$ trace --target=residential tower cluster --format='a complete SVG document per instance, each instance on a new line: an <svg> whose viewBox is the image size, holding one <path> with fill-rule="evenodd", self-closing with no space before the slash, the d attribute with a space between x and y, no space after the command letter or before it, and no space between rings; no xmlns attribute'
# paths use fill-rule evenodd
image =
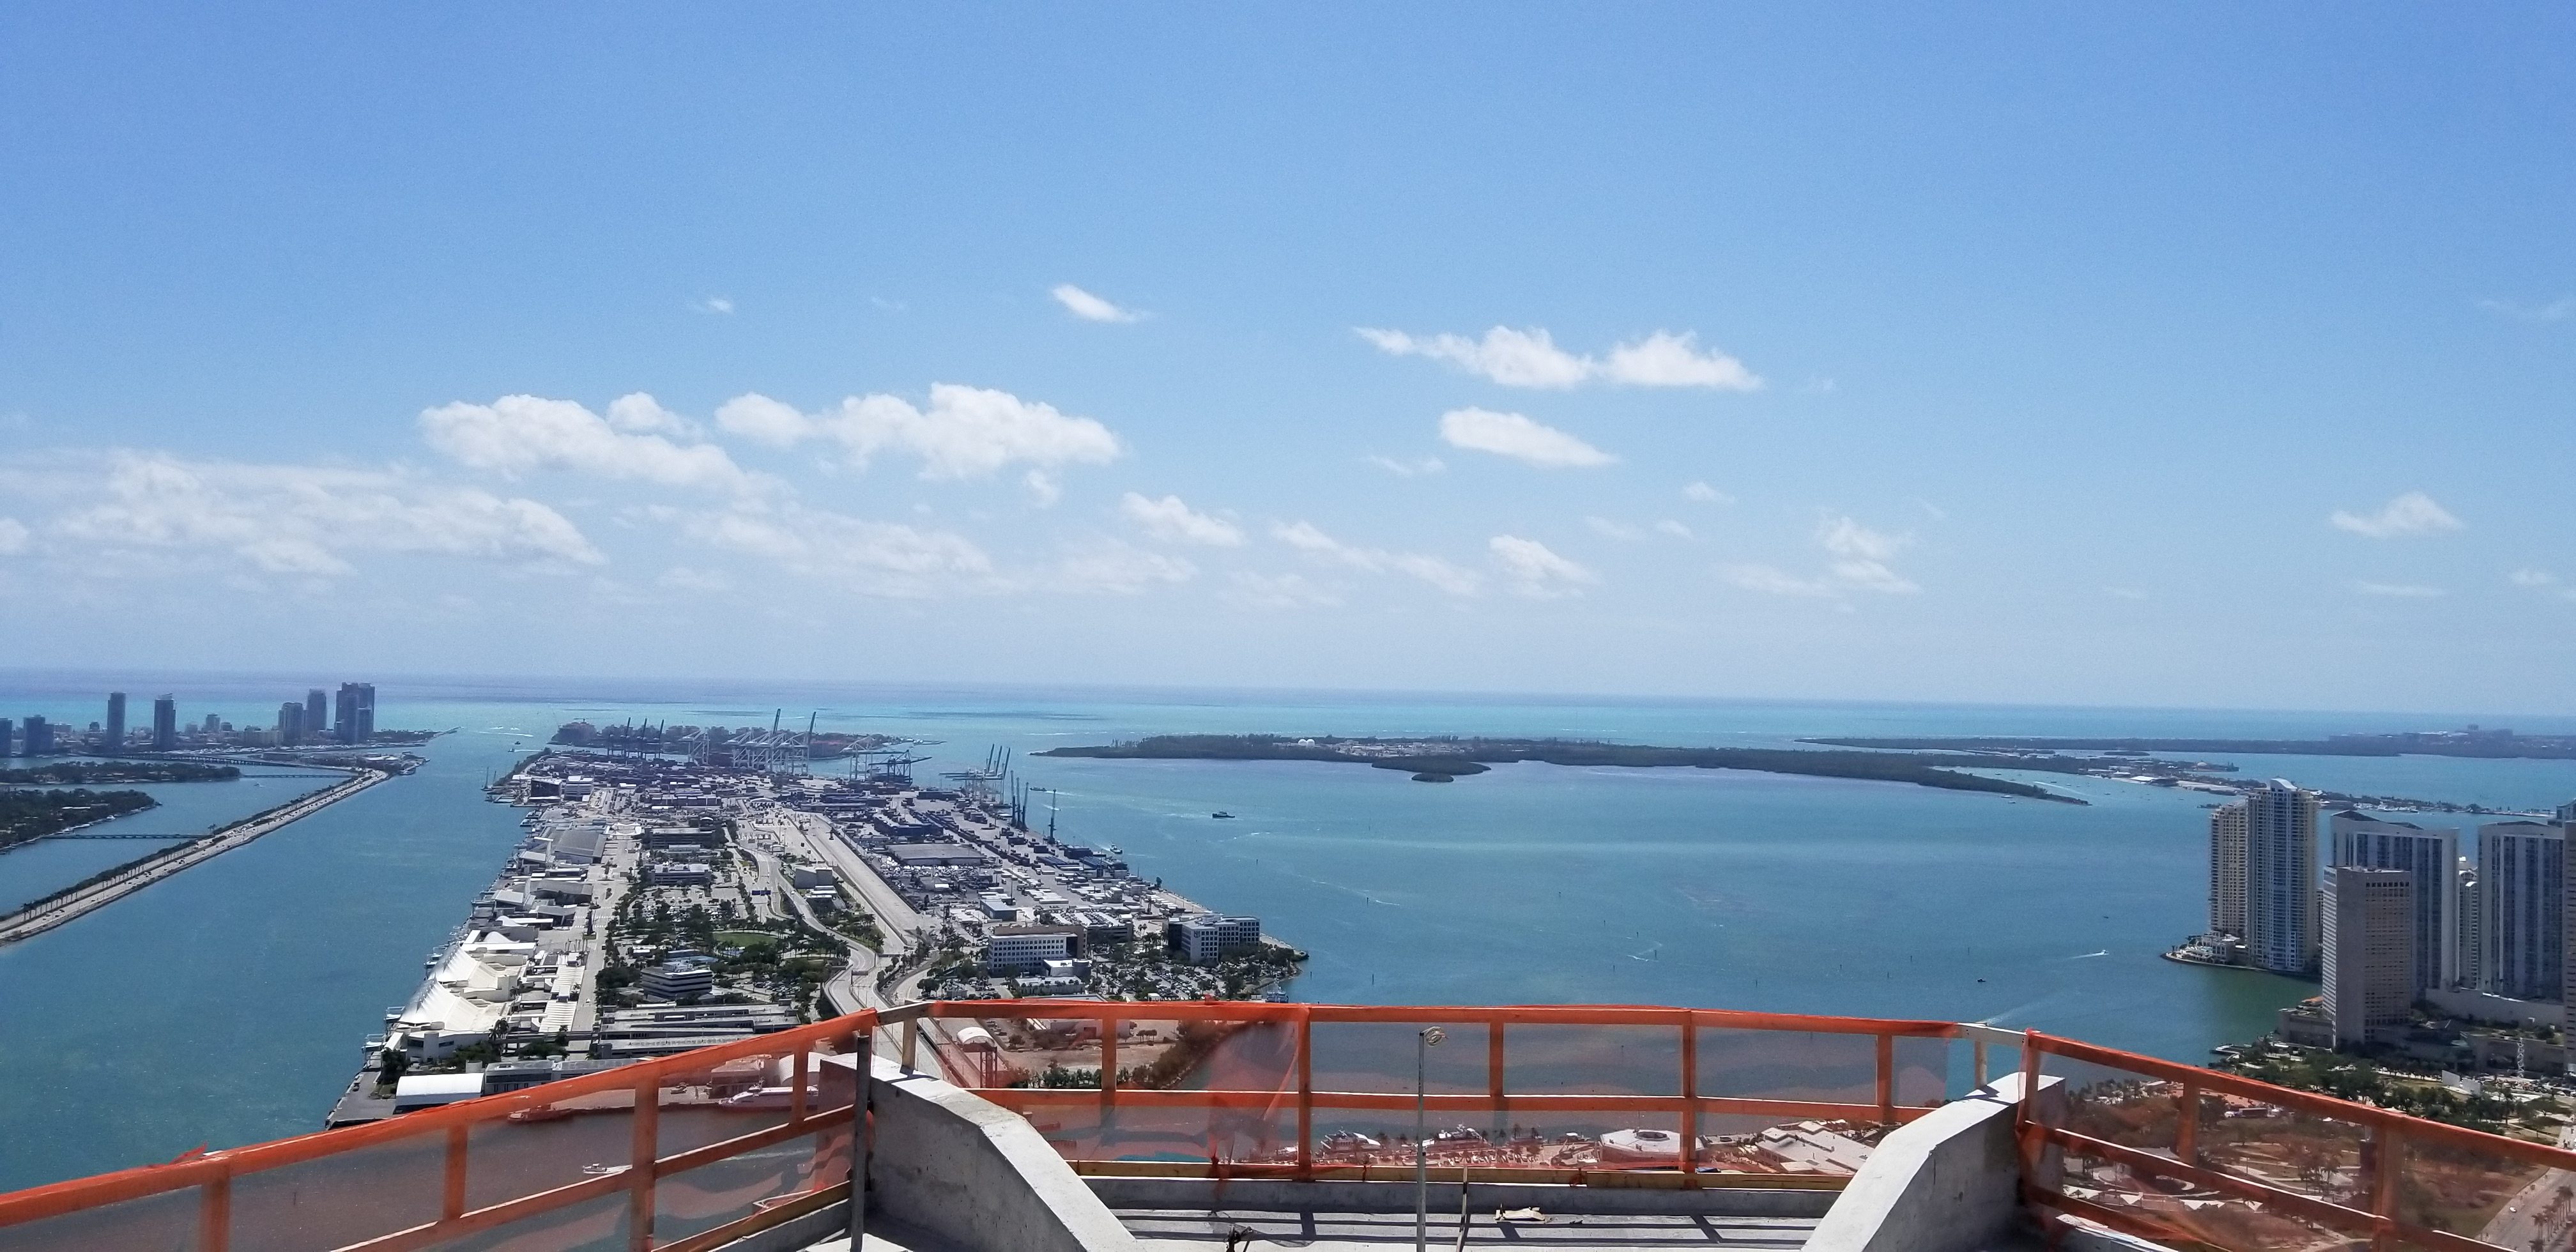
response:
<svg viewBox="0 0 2576 1252"><path fill-rule="evenodd" d="M236 725L213 713L193 722L182 722L176 697L166 693L153 699L149 727L129 729L127 692L109 692L103 720L91 722L82 731L54 724L42 715L27 715L14 723L0 717L0 757L68 755L115 756L200 749L291 747L318 744L363 745L378 739L375 723L376 691L372 683L346 682L339 684L336 697L319 686L310 689L300 698L281 703L272 726Z"/></svg>
<svg viewBox="0 0 2576 1252"><path fill-rule="evenodd" d="M2349 807L2322 814L2319 794L2278 778L2212 810L2209 822L2209 929L2170 955L2180 960L2320 979L2323 995L2282 1015L2279 1036L2289 1043L2377 1053L2462 1068L2567 1069L2567 1006L2576 1003L2576 889L2568 843L2576 834L2576 801L2545 815L2481 823L2464 854L2462 829L2382 818Z"/></svg>

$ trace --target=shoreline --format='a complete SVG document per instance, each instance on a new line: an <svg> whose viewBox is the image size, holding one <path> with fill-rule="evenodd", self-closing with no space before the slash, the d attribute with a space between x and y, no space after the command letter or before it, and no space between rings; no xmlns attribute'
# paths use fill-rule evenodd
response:
<svg viewBox="0 0 2576 1252"><path fill-rule="evenodd" d="M0 915L0 944L17 942L51 930L221 854L243 846L394 776L373 769L354 769L345 781L235 822L218 831L196 838L173 855L138 858L130 870L57 899L37 903Z"/></svg>

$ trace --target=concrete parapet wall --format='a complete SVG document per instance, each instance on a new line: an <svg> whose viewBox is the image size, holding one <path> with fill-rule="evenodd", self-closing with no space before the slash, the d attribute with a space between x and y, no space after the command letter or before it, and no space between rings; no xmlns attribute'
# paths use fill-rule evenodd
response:
<svg viewBox="0 0 2576 1252"><path fill-rule="evenodd" d="M1416 1202L1416 1185L1409 1181L1230 1179L1131 1177L1087 1177L1091 1190L1111 1209L1189 1210L1247 1212L1412 1213ZM1467 1205L1474 1212L1535 1207L1548 1214L1618 1214L1815 1218L1823 1215L1838 1194L1832 1191L1741 1187L1655 1188L1476 1182L1468 1184ZM1455 1215L1461 1206L1458 1181L1441 1182L1435 1174L1428 1189L1431 1213Z"/></svg>
<svg viewBox="0 0 2576 1252"><path fill-rule="evenodd" d="M870 1095L875 1133L868 1177L868 1207L962 1248L993 1252L1136 1252L1139 1243L1024 1118L928 1075L904 1071L898 1063L875 1058Z"/></svg>
<svg viewBox="0 0 2576 1252"><path fill-rule="evenodd" d="M2010 1233L2020 1218L2020 1168L2013 1130L2023 1079L2015 1074L1997 1080L1989 1090L1955 1101L1889 1134L1827 1212L1805 1244L1806 1252L1976 1252Z"/></svg>

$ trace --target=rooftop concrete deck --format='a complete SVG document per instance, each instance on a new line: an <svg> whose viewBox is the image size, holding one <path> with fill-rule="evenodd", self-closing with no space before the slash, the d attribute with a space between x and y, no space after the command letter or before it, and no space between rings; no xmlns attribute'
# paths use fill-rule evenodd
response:
<svg viewBox="0 0 2576 1252"><path fill-rule="evenodd" d="M1462 1243L1458 1213L1431 1214L1428 1243L1434 1248L1514 1248L1540 1252L1633 1252L1638 1249L1734 1248L1787 1249L1800 1248L1817 1223L1813 1218L1706 1215L1550 1214L1541 1221L1503 1221L1490 1211L1470 1214ZM1412 1213L1297 1213L1164 1210L1115 1210L1122 1223L1148 1248L1224 1250L1233 1236L1241 1249L1299 1248L1311 1252L1380 1252L1413 1246L1415 1227Z"/></svg>

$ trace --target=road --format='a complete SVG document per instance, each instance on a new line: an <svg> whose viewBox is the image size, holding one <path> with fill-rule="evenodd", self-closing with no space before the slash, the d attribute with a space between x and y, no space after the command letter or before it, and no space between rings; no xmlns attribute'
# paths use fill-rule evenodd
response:
<svg viewBox="0 0 2576 1252"><path fill-rule="evenodd" d="M2518 1252L2548 1252L2569 1247L2570 1224L2576 1224L2576 1205L2569 1201L2576 1193L2576 1172L2550 1168L2516 1194L2476 1237L2479 1241ZM2576 1146L2576 1124L2560 1131L2559 1147Z"/></svg>
<svg viewBox="0 0 2576 1252"><path fill-rule="evenodd" d="M777 853L790 852L828 864L858 895L877 920L886 950L881 955L855 943L847 947L845 968L827 983L823 993L842 1011L884 1006L875 989L875 976L882 962L899 960L912 950L913 936L923 923L920 917L831 832L828 818L776 806L747 820L746 826L761 837L743 840L769 888L772 902L786 901L808 925L829 934L829 930L794 885Z"/></svg>
<svg viewBox="0 0 2576 1252"><path fill-rule="evenodd" d="M389 775L373 770L356 770L348 780L266 812L214 838L203 840L175 855L90 886L72 894L0 918L0 944L21 940L61 925L230 850L236 849L387 779Z"/></svg>

